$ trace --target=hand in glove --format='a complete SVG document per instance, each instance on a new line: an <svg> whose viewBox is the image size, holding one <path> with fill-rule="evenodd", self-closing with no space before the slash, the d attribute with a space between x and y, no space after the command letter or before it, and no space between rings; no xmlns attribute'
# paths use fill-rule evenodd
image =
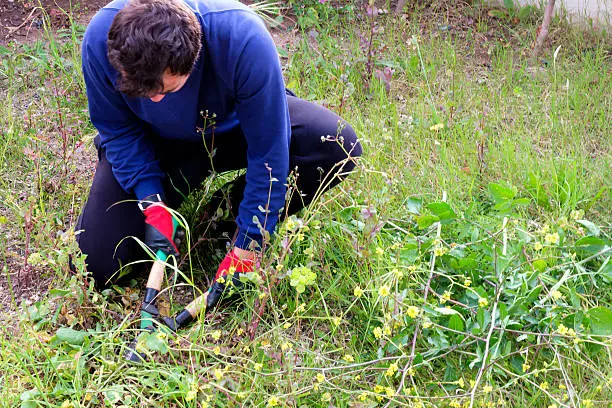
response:
<svg viewBox="0 0 612 408"><path fill-rule="evenodd" d="M227 254L221 263L215 276L215 280L209 290L206 305L207 310L209 310L217 305L228 287L233 287L240 290L244 285L245 279L245 275L253 273L254 267L254 253L236 248Z"/></svg>
<svg viewBox="0 0 612 408"><path fill-rule="evenodd" d="M174 218L166 205L164 204L159 195L155 195L147 197L139 202L139 206L145 216L145 244L155 253L161 250L164 254L178 256L179 252L174 238L181 239L177 236L178 221Z"/></svg>

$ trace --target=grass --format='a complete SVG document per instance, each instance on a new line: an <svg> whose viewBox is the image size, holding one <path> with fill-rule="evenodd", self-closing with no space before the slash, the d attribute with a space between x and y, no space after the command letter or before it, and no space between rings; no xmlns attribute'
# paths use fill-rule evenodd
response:
<svg viewBox="0 0 612 408"><path fill-rule="evenodd" d="M610 263L611 102L610 45L608 37L566 27L558 20L545 56L535 61L528 56L537 18L491 18L481 6L466 6L453 11L426 8L405 19L384 14L369 20L358 7L338 9L314 1L311 8L327 18L327 26L312 19L312 13L296 7L294 18L305 29L300 41L288 46L284 63L287 83L299 96L322 103L339 112L359 133L365 150L358 172L299 216L281 226L262 267L263 284L245 296L243 307L230 307L212 313L177 336L150 335L146 340L153 361L136 367L121 359L122 347L135 336L142 280L97 293L83 269L83 258L75 257L79 273L73 276L66 267L67 255L77 253L72 228L85 199L96 158L91 141L96 132L88 121L79 61L80 26L31 45L15 44L1 48L0 88L4 102L0 108L0 222L3 268L4 326L0 330L0 400L6 406L331 406L570 406L597 407L609 405L612 393ZM178 283L205 282L217 260L195 250ZM193 221L206 192L193 196L180 212ZM180 289L170 290L166 308L180 310ZM305 284L301 294L291 280Z"/></svg>

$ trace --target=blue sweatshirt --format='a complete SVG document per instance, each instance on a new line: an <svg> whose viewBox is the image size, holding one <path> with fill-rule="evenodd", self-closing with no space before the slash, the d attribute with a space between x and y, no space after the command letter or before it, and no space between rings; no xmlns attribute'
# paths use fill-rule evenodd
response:
<svg viewBox="0 0 612 408"><path fill-rule="evenodd" d="M115 177L124 190L134 193L138 199L157 193L164 195L162 181L165 176L156 159L150 138L152 133L160 138L202 141L203 113L215 114L215 139L240 126L248 143L247 154L248 162L244 198L240 205L237 220L239 232L235 245L246 250L253 239L261 244L262 234L253 217L258 217L260 225L272 232L284 203L289 162L290 123L281 67L275 45L264 23L250 8L234 0L185 0L186 4L193 10L202 27L202 51L185 85L177 92L168 94L158 103L146 98L130 97L115 90L118 74L108 61L106 39L113 17L126 4L128 0L115 0L99 11L89 24L82 44L82 62L91 120L100 135L101 144L112 167ZM210 127L205 134L210 137Z"/></svg>

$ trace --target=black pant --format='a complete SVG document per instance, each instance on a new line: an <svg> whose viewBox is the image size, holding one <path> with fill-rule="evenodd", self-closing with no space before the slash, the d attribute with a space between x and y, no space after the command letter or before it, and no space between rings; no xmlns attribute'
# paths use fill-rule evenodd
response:
<svg viewBox="0 0 612 408"><path fill-rule="evenodd" d="M99 287L106 286L121 266L142 258L143 252L138 243L130 237L144 238L144 218L137 205L135 196L121 188L114 176L104 150L98 149L99 159L89 196L75 230L83 232L76 236L80 248L86 256L87 266ZM338 172L345 173L354 168L353 160L347 160L347 151L351 157L360 157L362 150L354 130L337 115L321 106L287 95L291 124L290 171L297 169L298 176L296 182L300 194L294 194L286 210L289 214L294 213L310 203L322 184L327 189L338 183L342 177ZM215 138L213 147L208 140L206 148L203 142L189 142L173 140L155 140L156 150L162 170L168 175L164 182L166 204L176 209L191 191L198 188L211 172L209 153L214 146L213 165L216 173L247 168L247 145L242 132L238 131ZM244 187L244 176L234 183L233 208L237 211ZM322 138L335 139L337 135L340 142L329 140L323 142Z"/></svg>

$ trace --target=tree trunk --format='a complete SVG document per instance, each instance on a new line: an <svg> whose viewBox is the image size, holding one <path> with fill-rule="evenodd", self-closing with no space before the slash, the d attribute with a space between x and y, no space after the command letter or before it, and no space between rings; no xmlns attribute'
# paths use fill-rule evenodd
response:
<svg viewBox="0 0 612 408"><path fill-rule="evenodd" d="M548 35L549 31L549 27L552 17L554 10L555 0L549 0L545 10L543 21L536 39L536 41L533 53L536 58L540 53L542 47Z"/></svg>

